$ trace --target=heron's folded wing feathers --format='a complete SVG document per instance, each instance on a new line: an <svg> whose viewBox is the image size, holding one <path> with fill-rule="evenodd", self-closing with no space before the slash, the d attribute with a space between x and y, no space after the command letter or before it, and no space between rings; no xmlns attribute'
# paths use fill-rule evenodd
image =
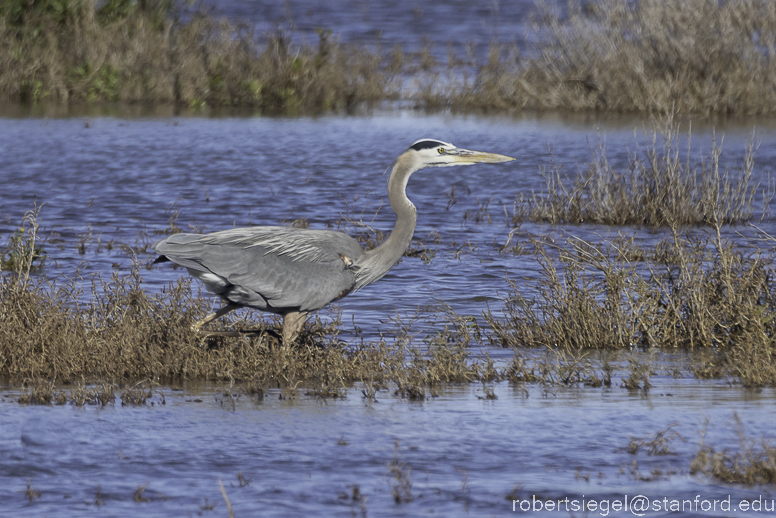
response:
<svg viewBox="0 0 776 518"><path fill-rule="evenodd" d="M176 234L154 245L155 250L182 266L216 274L244 291L243 296L249 298L253 291L274 308L299 308L303 310L317 309L351 289L355 281L355 274L350 266L363 252L359 244L347 235L337 232L277 227L249 227L229 230L205 235ZM262 305L244 299L246 305Z"/></svg>

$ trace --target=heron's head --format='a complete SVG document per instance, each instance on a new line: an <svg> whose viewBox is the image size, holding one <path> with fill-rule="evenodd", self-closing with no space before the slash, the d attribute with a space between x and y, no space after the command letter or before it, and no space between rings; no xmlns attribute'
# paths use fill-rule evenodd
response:
<svg viewBox="0 0 776 518"><path fill-rule="evenodd" d="M412 144L406 152L412 155L419 168L432 167L444 167L460 165L469 165L477 163L494 163L505 162L514 160L514 158L502 155L491 153L458 148L452 144L433 139L420 139Z"/></svg>

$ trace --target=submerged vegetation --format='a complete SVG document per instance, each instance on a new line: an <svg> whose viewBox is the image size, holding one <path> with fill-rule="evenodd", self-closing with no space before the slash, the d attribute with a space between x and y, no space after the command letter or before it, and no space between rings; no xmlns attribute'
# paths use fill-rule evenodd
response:
<svg viewBox="0 0 776 518"><path fill-rule="evenodd" d="M691 474L701 473L727 483L733 483L749 485L762 484L776 484L776 448L764 438L757 440L747 436L742 422L738 415L733 414L739 446L737 451L724 450L720 451L708 444L702 435L700 446L691 464L690 469Z"/></svg>
<svg viewBox="0 0 776 518"><path fill-rule="evenodd" d="M667 1L659 0L600 0L564 6L539 0L529 28L533 47L521 50L509 42L492 42L488 52L474 50L464 58L449 52L447 64L436 62L429 48L413 55L396 46L387 53L378 45L341 44L329 30L321 30L316 44L299 44L292 41L293 29L260 36L245 24L215 18L174 0L32 0L3 0L0 4L0 99L24 103L120 102L170 104L195 109L205 106L245 106L261 111L283 112L349 110L364 104L400 100L427 109L450 108L456 110L596 110L622 112L669 112L713 114L773 113L776 108L776 86L764 79L775 75L776 9L770 1L718 0Z"/></svg>

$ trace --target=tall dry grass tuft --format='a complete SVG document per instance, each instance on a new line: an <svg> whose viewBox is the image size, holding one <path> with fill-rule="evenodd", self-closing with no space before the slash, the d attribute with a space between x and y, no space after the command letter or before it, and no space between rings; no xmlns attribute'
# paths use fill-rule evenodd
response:
<svg viewBox="0 0 776 518"><path fill-rule="evenodd" d="M622 112L729 114L773 113L776 105L776 83L770 80L776 73L776 5L766 0L594 0L587 2L569 2L561 7L555 1L538 0L527 40L537 42L522 55L507 47L491 51L486 63L481 65L474 81L457 83L447 96L457 108L594 110Z"/></svg>
<svg viewBox="0 0 776 518"><path fill-rule="evenodd" d="M725 166L722 160L722 142L712 139L708 155L693 150L691 130L686 134L686 150L681 150L683 142L678 125L668 116L661 132L653 131L648 146L635 153L629 153L627 166L620 168L613 166L608 158L606 144L601 138L591 152L591 160L575 177L567 178L562 167L553 160L551 167L542 169L546 184L544 192L518 196L513 209L512 224L517 225L524 221L538 221L554 223L662 226L670 227L692 225L738 225L754 220L756 202L761 206L760 221L770 217L770 203L774 195L773 185L763 185L753 180L755 147L754 139L750 140L742 164L736 168Z"/></svg>
<svg viewBox="0 0 776 518"><path fill-rule="evenodd" d="M294 46L281 30L270 37L266 46L260 46L252 30L245 26L187 10L184 4L169 0L101 3L94 0L44 0L29 3L9 0L0 11L0 98L30 103L46 100L57 102L122 102L169 103L196 108L208 104L212 106L251 106L261 110L274 111L349 109L361 103L384 99L393 95L391 75L381 67L380 52L368 52L357 46L339 44L331 40L329 32L320 31L318 46Z"/></svg>
<svg viewBox="0 0 776 518"><path fill-rule="evenodd" d="M337 312L327 319L317 316L306 324L293 348L278 347L276 336L282 321L278 318L258 316L258 312L242 312L240 319L210 324L220 331L225 326L244 331L260 331L236 337L203 338L191 330L192 324L210 312L211 301L192 291L190 279L182 279L153 295L144 289L140 266L135 263L128 274L113 272L110 279L78 277L51 279L40 272L29 274L37 255L19 253L15 271L0 276L0 378L25 381L23 402L47 404L67 397L55 390L55 382L81 382L69 398L79 404L95 401L106 404L115 400L113 385L143 381L121 393L122 404L142 404L152 395L151 384L166 381L192 379L246 381L254 394L270 387L310 387L310 393L323 398L344 396L344 388L361 381L373 400L377 390L395 384L398 394L411 399L425 399L426 390L445 382L499 379L500 374L489 357L470 357L469 344L483 335L475 320L457 315L446 305L422 315L438 323L441 330L419 337L411 321L396 320L395 331L377 342L357 341L348 344L341 339L342 323ZM38 250L36 210L25 216L17 245L19 250ZM105 389L92 394L83 385L83 380L100 380Z"/></svg>
<svg viewBox="0 0 776 518"><path fill-rule="evenodd" d="M705 437L702 438L699 450L691 463L690 470L691 474L701 473L727 483L736 483L750 485L772 484L776 482L776 449L766 439L755 440L747 436L743 424L738 415L734 412L734 419L739 442L738 451L719 451L705 442Z"/></svg>
<svg viewBox="0 0 776 518"><path fill-rule="evenodd" d="M682 237L675 231L673 240L658 248L658 253L646 254L651 260L645 263L629 262L615 245L599 246L572 238L554 256L541 242L535 244L542 269L542 278L533 288L534 296L524 296L522 287L512 282L512 292L505 302L505 319L496 318L489 312L483 316L492 329L491 341L515 349L517 358L511 369L511 377L528 381L535 377L535 366L531 367L520 352L522 348L548 348L560 357L580 358L589 350L615 350L644 349L696 351L691 369L697 377L732 378L747 386L776 385L776 285L774 281L774 258L761 252L747 253L718 237L704 241ZM624 383L648 389L649 369L639 361L631 364L632 377Z"/></svg>
<svg viewBox="0 0 776 518"><path fill-rule="evenodd" d="M18 276L28 279L30 274L40 270L44 267L47 255L40 241L40 227L38 223L38 217L42 206L36 204L33 209L27 212L23 217L21 226L11 235L7 239L5 250L0 250L0 271L14 271Z"/></svg>
<svg viewBox="0 0 776 518"><path fill-rule="evenodd" d="M82 0L6 0L0 8L0 99L32 103L42 101L175 103L179 106L246 106L265 111L348 110L361 104L401 99L423 109L484 110L591 110L625 112L728 114L772 114L776 108L776 84L767 78L775 77L776 9L768 0L596 0L559 7L552 1L539 0L525 40L535 42L530 49L493 42L484 56L471 44L463 57L448 51L447 63L439 63L428 45L416 54L405 54L399 45L385 55L380 48L338 43L329 31L321 30L316 44L295 45L288 33L277 32L260 45L249 26L194 11L176 0L114 1Z"/></svg>

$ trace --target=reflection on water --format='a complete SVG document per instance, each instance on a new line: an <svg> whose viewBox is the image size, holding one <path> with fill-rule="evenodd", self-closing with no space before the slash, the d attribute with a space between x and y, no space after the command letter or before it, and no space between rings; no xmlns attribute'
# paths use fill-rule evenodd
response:
<svg viewBox="0 0 776 518"><path fill-rule="evenodd" d="M662 380L648 396L622 390L573 389L543 395L540 389L496 385L497 401L484 400L479 386L448 386L426 403L411 403L380 391L377 403L364 403L357 388L350 390L346 399L322 401L299 393L295 399L278 399L279 391L269 391L263 399L241 396L233 407L221 388L192 386L182 392L164 388L165 406L157 393L154 406L93 408L20 406L6 390L0 403L0 498L8 515L79 516L94 510L98 499L103 514L118 516L140 513L144 516L198 515L208 505L216 504L213 517L227 514L217 481L222 480L236 516L362 516L362 506L370 516L502 516L512 511L508 493L520 498L619 498L641 494L654 498L693 498L697 494L709 499L776 498L771 489L730 487L687 473L707 420L706 441L718 448L738 448L731 412L737 411L750 437L771 433L776 413L771 389L758 394L718 384L700 383L693 380ZM632 437L649 440L672 424L678 435L669 440L670 455L649 456L644 448L635 455L625 451ZM410 476L412 501L395 504L391 489L398 482L388 474L392 462ZM31 503L23 496L27 482L42 495ZM355 486L364 500L353 500Z"/></svg>

